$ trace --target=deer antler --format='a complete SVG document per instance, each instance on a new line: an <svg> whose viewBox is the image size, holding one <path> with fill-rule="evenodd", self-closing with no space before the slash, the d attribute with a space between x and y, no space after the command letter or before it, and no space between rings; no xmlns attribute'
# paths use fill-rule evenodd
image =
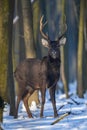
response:
<svg viewBox="0 0 87 130"><path fill-rule="evenodd" d="M62 28L59 28L64 32L60 33L60 34L58 38L59 39L61 39L64 35L67 29L66 18L66 16L64 14L62 21ZM65 23L65 24L64 25L64 23ZM63 31L63 29L64 29L64 30Z"/></svg>
<svg viewBox="0 0 87 130"><path fill-rule="evenodd" d="M46 35L43 31L43 29L47 23L47 20L43 25L43 21L44 15L43 15L40 20L40 30L41 34L44 38L48 40L49 39L48 35Z"/></svg>
<svg viewBox="0 0 87 130"><path fill-rule="evenodd" d="M58 38L59 39L61 39L65 33L67 29L67 25L65 24L64 24L64 30L60 35Z"/></svg>

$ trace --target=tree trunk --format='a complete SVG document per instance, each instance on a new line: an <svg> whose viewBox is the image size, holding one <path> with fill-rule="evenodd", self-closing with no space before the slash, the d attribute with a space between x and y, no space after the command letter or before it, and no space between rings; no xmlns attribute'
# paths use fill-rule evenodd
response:
<svg viewBox="0 0 87 130"><path fill-rule="evenodd" d="M15 70L15 67L18 65L19 61L19 36L20 38L19 29L19 18L17 21L15 19L21 16L18 15L18 2L20 1L16 0L15 0L15 4L14 13L14 17L13 21L14 21L16 22L13 22L13 56L14 60L13 64L14 62L13 66L13 70Z"/></svg>
<svg viewBox="0 0 87 130"><path fill-rule="evenodd" d="M14 86L13 71L13 61L12 57L13 59L12 55L12 51L13 53L12 48L12 41L13 39L12 38L13 34L12 36L13 28L13 22L14 8L14 0L12 1L13 0L9 0L9 14L8 21L9 19L8 24L8 48L9 46L8 50L9 48L8 55L8 87L9 93L10 107L10 115L14 116L15 112L15 97Z"/></svg>
<svg viewBox="0 0 87 130"><path fill-rule="evenodd" d="M83 88L82 75L82 62L83 56L82 58L83 54L83 36L84 30L83 32L84 26L84 0L81 0L80 3L80 14L79 27L79 36L78 41L79 39L78 44L78 54L77 57L78 57L77 61L78 59L77 64L77 82L78 83L77 86L78 84L77 88L78 86L77 90L79 97L83 97Z"/></svg>
<svg viewBox="0 0 87 130"><path fill-rule="evenodd" d="M62 45L60 49L61 50L61 69L60 72L61 72L61 79L62 79L63 85L64 86L64 90L66 95L66 98L68 98L68 85L65 77L65 68L64 68L64 62L65 62L65 59L64 59L64 47ZM61 5L61 8L59 6L57 6L57 10L60 10L61 13L60 15L61 15L60 20L59 20L59 25L64 26L64 24L67 24L65 23L66 21L65 21L65 17L64 16L66 15L64 14L65 13L65 9L64 8L65 8L65 0L62 0L62 2L60 1L61 2L60 5ZM59 30L61 32L64 30L62 28L64 27L61 28L60 26ZM57 4L58 5L58 4ZM62 30L61 29L62 29Z"/></svg>
<svg viewBox="0 0 87 130"><path fill-rule="evenodd" d="M69 97L68 92L68 84L66 80L65 73L64 63L65 65L64 61L65 62L64 52L64 48L62 46L61 49L61 72L62 80L64 85L64 89L66 96L67 99ZM65 13L65 0L62 0L62 19L64 24L67 24L64 22L66 22L64 17Z"/></svg>
<svg viewBox="0 0 87 130"><path fill-rule="evenodd" d="M39 39L40 33L40 29L39 28L40 24L39 26L41 14L40 12L41 12L40 4L40 0L36 0L33 4L32 6L33 16L33 30L34 36L34 40L36 47L36 53L38 58L42 58L41 49L41 40Z"/></svg>
<svg viewBox="0 0 87 130"><path fill-rule="evenodd" d="M36 57L35 46L33 32L33 20L32 9L30 0L24 0L26 1L22 0L22 4L23 18L24 32L25 43L26 55L27 59L28 57L32 58Z"/></svg>
<svg viewBox="0 0 87 130"><path fill-rule="evenodd" d="M82 75L83 79L84 93L87 91L87 0L85 0L85 11L84 11L85 13L84 17L85 15L84 22L84 41L85 45L84 43L83 56L83 77Z"/></svg>
<svg viewBox="0 0 87 130"><path fill-rule="evenodd" d="M33 28L33 20L32 9L30 0L22 0L22 4L23 18L24 33L25 44L26 56L28 58L35 58L36 56L36 50L34 41ZM37 105L39 102L38 97L38 93L36 90L29 99L29 106L33 100L34 101L36 102Z"/></svg>
<svg viewBox="0 0 87 130"><path fill-rule="evenodd" d="M9 7L9 1L5 0L0 0L0 96L3 100L7 102L7 78L8 62L8 51L9 47L8 42L9 44L8 39L8 24L9 20L8 22ZM3 117L2 118L3 113L3 109L1 106L0 111L0 121L2 121ZM0 103L1 105L1 101Z"/></svg>

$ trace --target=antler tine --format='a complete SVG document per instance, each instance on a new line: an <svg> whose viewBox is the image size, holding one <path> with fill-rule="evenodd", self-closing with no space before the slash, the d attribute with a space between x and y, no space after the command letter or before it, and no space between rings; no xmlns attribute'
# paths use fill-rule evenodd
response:
<svg viewBox="0 0 87 130"><path fill-rule="evenodd" d="M67 29L66 19L66 15L64 13L62 21L64 31L59 35L58 39L61 39L64 35ZM65 24L64 25L64 23L65 23Z"/></svg>
<svg viewBox="0 0 87 130"><path fill-rule="evenodd" d="M43 14L40 20L40 30L41 34L44 38L48 40L49 39L48 35L46 35L43 31L43 29L47 23L47 20L43 25L43 20L44 16Z"/></svg>
<svg viewBox="0 0 87 130"><path fill-rule="evenodd" d="M65 28L63 32L58 38L59 39L61 39L65 33L67 29L67 25L65 23Z"/></svg>

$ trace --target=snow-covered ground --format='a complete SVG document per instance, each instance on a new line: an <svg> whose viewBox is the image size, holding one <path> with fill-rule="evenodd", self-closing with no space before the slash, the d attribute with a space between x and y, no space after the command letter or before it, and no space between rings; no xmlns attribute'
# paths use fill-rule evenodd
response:
<svg viewBox="0 0 87 130"><path fill-rule="evenodd" d="M78 96L76 94L76 86L74 82L73 86L71 83L70 88L70 94L72 94L71 98L67 99L66 99L64 94L56 94L56 99L57 109L62 108L57 112L59 113L59 117L63 115L64 113L71 112L70 115L69 115L65 117L61 120L55 124L53 125L50 124L55 121L58 118L54 118L53 115L53 110L52 105L50 100L49 99L48 92L47 90L46 96L46 100L44 112L44 117L42 118L39 117L40 111L41 110L37 108L34 101L32 104L31 109L33 116L33 118L31 119L29 119L26 113L22 102L21 102L19 110L19 114L18 119L15 119L11 116L9 116L9 108L7 105L5 108L3 116L4 120L3 119L3 124L1 124L4 130L38 130L72 130L87 130L87 94L84 95L84 99L78 98Z"/></svg>

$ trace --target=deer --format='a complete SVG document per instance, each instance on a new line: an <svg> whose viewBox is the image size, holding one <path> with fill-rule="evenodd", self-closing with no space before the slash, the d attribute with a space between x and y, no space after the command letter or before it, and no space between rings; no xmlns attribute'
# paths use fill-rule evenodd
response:
<svg viewBox="0 0 87 130"><path fill-rule="evenodd" d="M27 58L22 61L16 68L14 74L14 76L18 84L18 91L16 105L15 112L15 116L13 117L17 118L18 116L18 109L20 101L22 100L26 109L27 114L29 118L33 118L32 114L28 106L28 100L31 95L32 95L35 90L39 90L41 93L41 104L40 117L43 117L44 106L45 102L46 89L48 88L54 112L54 117L57 117L58 115L56 105L55 95L56 87L58 81L60 77L60 67L61 63L60 54L60 46L65 44L66 42L66 37L64 36L66 31L66 28L65 30L58 38L56 41L51 41L49 37L43 30L47 22L43 23L43 19L44 17L43 15L40 19L40 32L42 36L41 42L44 47L48 48L48 52L47 56L44 56L41 60L36 58Z"/></svg>

